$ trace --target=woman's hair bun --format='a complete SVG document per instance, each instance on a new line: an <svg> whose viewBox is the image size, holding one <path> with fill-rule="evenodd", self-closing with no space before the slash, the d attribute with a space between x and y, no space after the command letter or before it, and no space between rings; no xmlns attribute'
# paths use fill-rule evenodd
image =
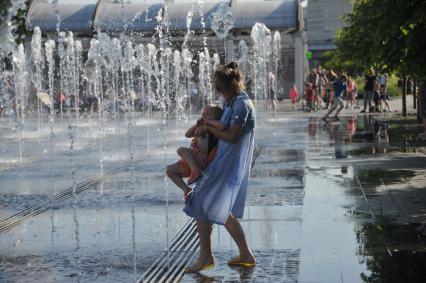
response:
<svg viewBox="0 0 426 283"><path fill-rule="evenodd" d="M233 62L231 62L225 66L228 68L231 69L237 69L238 68L238 64L237 63L232 61Z"/></svg>

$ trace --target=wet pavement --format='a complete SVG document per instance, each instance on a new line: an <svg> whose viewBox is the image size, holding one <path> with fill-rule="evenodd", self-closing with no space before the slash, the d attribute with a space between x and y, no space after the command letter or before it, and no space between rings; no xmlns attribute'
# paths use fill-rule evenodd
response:
<svg viewBox="0 0 426 283"><path fill-rule="evenodd" d="M397 114L361 115L346 110L339 121L321 122L319 113L285 112L274 115L260 113L256 142L265 146L252 172L243 226L258 263L254 269L229 268L225 262L238 251L223 226L216 226L213 232L213 243L217 264L215 268L196 274L185 274L181 282L419 282L425 277L424 267L426 262L425 224L426 220L425 155L426 141L416 138L421 128L411 120L401 120ZM183 205L182 194L164 177L164 167L176 160L175 147L188 145L183 133L188 124L172 120L163 125L162 120L137 117L135 125L124 118L102 124L95 121L80 121L78 125L71 120L56 121L53 136L47 123L41 130L31 119L26 125L24 134L9 121L1 121L0 144L0 221L35 204L42 204L49 196L74 187L93 176L104 176L105 180L53 204L41 213L27 218L0 234L0 282L24 282L37 278L41 282L127 282L136 280L165 249L188 219L181 210ZM133 157L136 162L133 166L126 166Z"/></svg>

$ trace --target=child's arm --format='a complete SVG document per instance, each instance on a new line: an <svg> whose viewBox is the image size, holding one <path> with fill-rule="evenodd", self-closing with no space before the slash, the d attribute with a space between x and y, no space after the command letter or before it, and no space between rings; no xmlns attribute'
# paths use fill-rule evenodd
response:
<svg viewBox="0 0 426 283"><path fill-rule="evenodd" d="M206 125L201 125L203 126L197 126L194 132L194 135L193 136L199 137L204 135L207 131L206 127L204 126Z"/></svg>
<svg viewBox="0 0 426 283"><path fill-rule="evenodd" d="M188 129L185 134L185 137L190 138L195 137L193 136L197 136L199 135L197 131L196 132L197 128L202 124L201 118L200 120L197 120L196 124L195 124Z"/></svg>
<svg viewBox="0 0 426 283"><path fill-rule="evenodd" d="M205 124L213 127L217 129L218 130L224 130L225 128L225 126L221 121L217 120L205 120Z"/></svg>

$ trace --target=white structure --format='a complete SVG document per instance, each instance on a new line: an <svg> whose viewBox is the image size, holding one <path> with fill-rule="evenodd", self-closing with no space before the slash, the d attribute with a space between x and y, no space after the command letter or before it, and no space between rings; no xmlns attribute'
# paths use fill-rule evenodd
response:
<svg viewBox="0 0 426 283"><path fill-rule="evenodd" d="M336 31L343 27L343 16L351 12L352 9L350 0L309 0L306 10L306 26L309 50L313 52L314 59L318 57L323 51L332 50L336 48L334 41L336 37Z"/></svg>
<svg viewBox="0 0 426 283"><path fill-rule="evenodd" d="M159 24L158 19L167 16L168 22L168 32L173 45L178 46L183 42L187 33L191 30L191 38L188 44L191 50L197 50L204 46L208 46L220 51L223 45L223 41L216 37L211 27L210 15L216 9L220 2L207 0L200 2L192 0L184 0L166 1L168 9L164 9L164 1L140 1L93 0L81 1L65 0L57 1L55 5L48 0L32 0L29 9L26 25L30 31L39 26L43 34L55 34L59 31L72 31L82 42L85 49L89 47L89 40L100 31L104 32L113 37L118 37L122 34L131 34L135 42L153 42L153 35L157 33ZM295 82L301 90L305 61L305 37L303 29L303 14L301 9L300 0L275 0L271 1L241 0L231 1L225 1L229 6L234 19L234 28L228 33L227 44L237 46L240 39L244 39L250 45L250 31L254 24L258 22L263 24L272 31L279 31L282 39L282 61L284 68L282 72L286 90ZM191 21L188 22L189 11L191 15ZM232 56L232 52L228 56Z"/></svg>

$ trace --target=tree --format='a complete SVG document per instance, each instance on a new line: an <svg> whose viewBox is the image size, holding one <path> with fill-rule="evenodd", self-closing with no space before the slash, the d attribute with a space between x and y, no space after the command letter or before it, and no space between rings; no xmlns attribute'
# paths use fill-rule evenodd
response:
<svg viewBox="0 0 426 283"><path fill-rule="evenodd" d="M346 56L340 52L340 48L336 50L329 51L325 52L322 56L323 61L324 59L324 64L323 64L326 69L341 70L343 70L352 76L361 74L363 71L363 65L361 65L357 62Z"/></svg>
<svg viewBox="0 0 426 283"><path fill-rule="evenodd" d="M336 43L341 54L359 64L367 68L373 66L381 71L394 72L420 80L426 85L426 57L424 53L426 46L426 0L354 0L352 13L345 17L346 26L338 34Z"/></svg>
<svg viewBox="0 0 426 283"><path fill-rule="evenodd" d="M17 44L23 43L27 34L26 26L25 25L26 17L28 10L30 0L26 0L24 4L19 7L14 15L12 15L10 19L8 18L9 14L9 10L11 6L11 0L1 0L0 11L0 26L7 27L7 21L11 21L12 27L13 25L12 34ZM4 31L2 28L2 32L8 32L6 27Z"/></svg>

